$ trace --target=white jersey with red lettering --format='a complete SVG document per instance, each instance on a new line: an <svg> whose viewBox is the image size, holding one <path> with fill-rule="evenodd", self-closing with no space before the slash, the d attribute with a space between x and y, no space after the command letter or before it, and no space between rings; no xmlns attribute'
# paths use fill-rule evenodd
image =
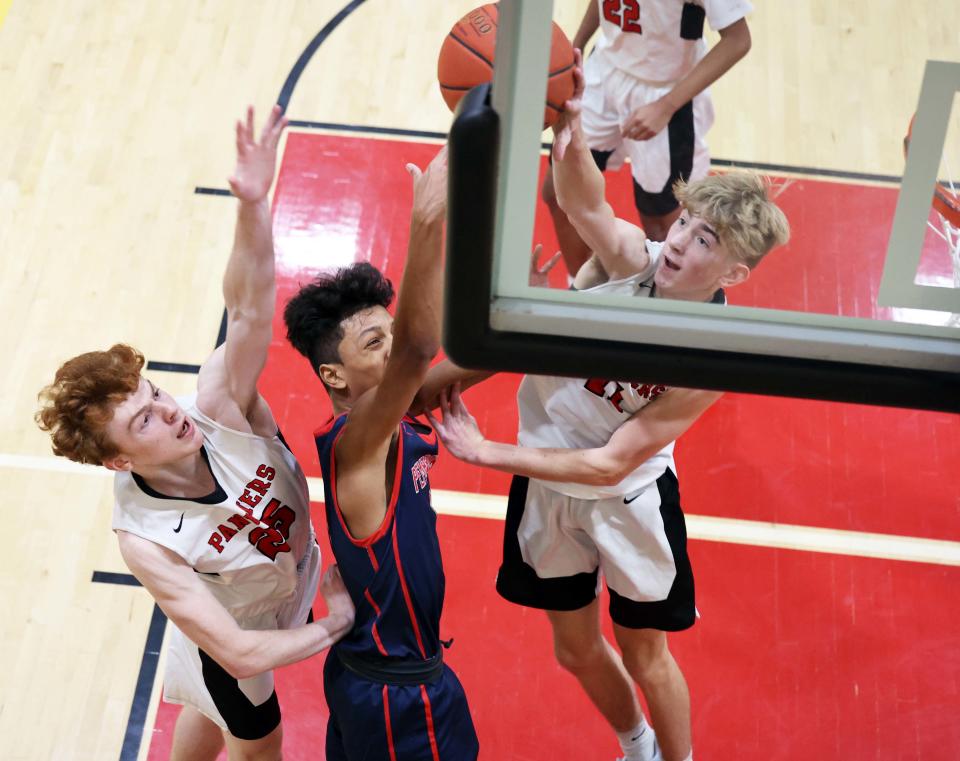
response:
<svg viewBox="0 0 960 761"><path fill-rule="evenodd" d="M658 384L618 382L600 378L582 379L548 376L525 376L518 389L519 430L518 443L525 447L577 449L601 447L608 443L613 433L634 414L666 391L667 387ZM632 494L641 491L654 482L669 467L675 470L672 442L614 486L599 486L568 482L540 482L548 489L579 499L601 499ZM646 241L650 262L645 270L627 278L605 282L582 292L588 293L612 293L649 297L653 290L653 278L658 265L663 243Z"/></svg>
<svg viewBox="0 0 960 761"><path fill-rule="evenodd" d="M137 535L173 551L195 570L201 580L244 630L263 630L294 627L306 622L319 582L320 554L310 519L308 488L304 474L280 436L264 437L228 429L199 411L195 396L176 400L204 436L203 453L216 483L213 493L197 499L171 498L158 493L134 473L118 472L114 482L115 501L112 528ZM197 646L172 625L164 684L164 700L192 705L225 729L226 724L207 683ZM238 681L241 690L254 705L260 705L274 693L272 671Z"/></svg>
<svg viewBox="0 0 960 761"><path fill-rule="evenodd" d="M707 48L702 36L704 17L715 32L724 29L752 12L752 5L745 0L598 0L600 15L600 34L592 55L587 59L587 67L599 66L619 69L638 79L652 83L675 82L690 72L705 55Z"/></svg>
<svg viewBox="0 0 960 761"><path fill-rule="evenodd" d="M154 491L135 473L123 472L116 474L113 530L124 530L168 548L193 567L224 607L246 628L275 628L293 613L285 609L297 599L303 570L297 568L317 550L309 512L309 495L306 479L293 455L278 436L268 438L228 429L203 414L197 407L193 396L178 401L204 436L203 452L216 482L214 493L198 499L169 498Z"/></svg>

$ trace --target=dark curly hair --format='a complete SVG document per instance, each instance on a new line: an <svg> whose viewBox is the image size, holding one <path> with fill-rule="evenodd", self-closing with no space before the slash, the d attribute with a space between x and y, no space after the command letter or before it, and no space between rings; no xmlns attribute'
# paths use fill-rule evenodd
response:
<svg viewBox="0 0 960 761"><path fill-rule="evenodd" d="M144 361L143 355L128 345L118 344L106 351L87 352L65 362L57 371L53 383L42 389L38 396L41 406L35 415L35 420L40 428L51 435L53 453L81 463L102 464L103 460L120 454L119 449L106 436L105 428L113 416L115 408L138 389Z"/></svg>
<svg viewBox="0 0 960 761"><path fill-rule="evenodd" d="M287 329L287 338L296 350L309 360L317 375L320 364L341 362L338 347L344 336L342 321L372 306L388 307L393 302L394 290L391 281L369 263L359 262L330 273L325 273L301 289L288 303L284 310L284 319Z"/></svg>

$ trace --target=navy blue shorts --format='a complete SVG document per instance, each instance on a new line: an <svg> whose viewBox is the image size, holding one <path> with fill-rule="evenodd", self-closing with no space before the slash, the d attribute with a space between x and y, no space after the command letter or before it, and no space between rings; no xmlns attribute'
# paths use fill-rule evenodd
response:
<svg viewBox="0 0 960 761"><path fill-rule="evenodd" d="M390 686L368 680L346 669L332 651L327 657L324 668L324 690L330 713L326 742L326 759L330 761L475 761L479 752L479 744L463 688L452 670L444 664L442 677L435 684Z"/></svg>

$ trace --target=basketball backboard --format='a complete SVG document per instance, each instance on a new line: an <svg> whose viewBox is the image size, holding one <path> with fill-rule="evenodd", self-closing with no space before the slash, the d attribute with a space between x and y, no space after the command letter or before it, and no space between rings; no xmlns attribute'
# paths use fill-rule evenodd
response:
<svg viewBox="0 0 960 761"><path fill-rule="evenodd" d="M452 130L445 347L450 358L469 367L697 387L960 412L960 287L948 243L927 227L936 177L947 183L960 179L960 167L947 165L950 155L960 159L960 63L930 61L926 67L901 188L859 188L837 182L808 196L810 181L786 183L778 202L791 220L792 238L787 250L771 254L746 284L728 293L728 305L592 294L529 286L528 269L539 190L542 105L545 93L552 3L501 0L494 81L464 97ZM632 205L612 202L619 216L636 217ZM834 219L829 235L811 206Z"/></svg>

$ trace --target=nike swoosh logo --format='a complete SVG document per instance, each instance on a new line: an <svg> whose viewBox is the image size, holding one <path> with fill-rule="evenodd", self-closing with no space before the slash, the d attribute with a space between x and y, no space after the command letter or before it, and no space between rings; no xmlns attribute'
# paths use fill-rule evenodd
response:
<svg viewBox="0 0 960 761"><path fill-rule="evenodd" d="M179 533L182 527L183 523L184 513L181 513L180 520L179 524L178 525L174 530L173 528L174 533Z"/></svg>
<svg viewBox="0 0 960 761"><path fill-rule="evenodd" d="M630 499L624 498L623 502L625 503L623 504L629 504L640 496L641 496L642 492L640 494L636 494L631 498Z"/></svg>

